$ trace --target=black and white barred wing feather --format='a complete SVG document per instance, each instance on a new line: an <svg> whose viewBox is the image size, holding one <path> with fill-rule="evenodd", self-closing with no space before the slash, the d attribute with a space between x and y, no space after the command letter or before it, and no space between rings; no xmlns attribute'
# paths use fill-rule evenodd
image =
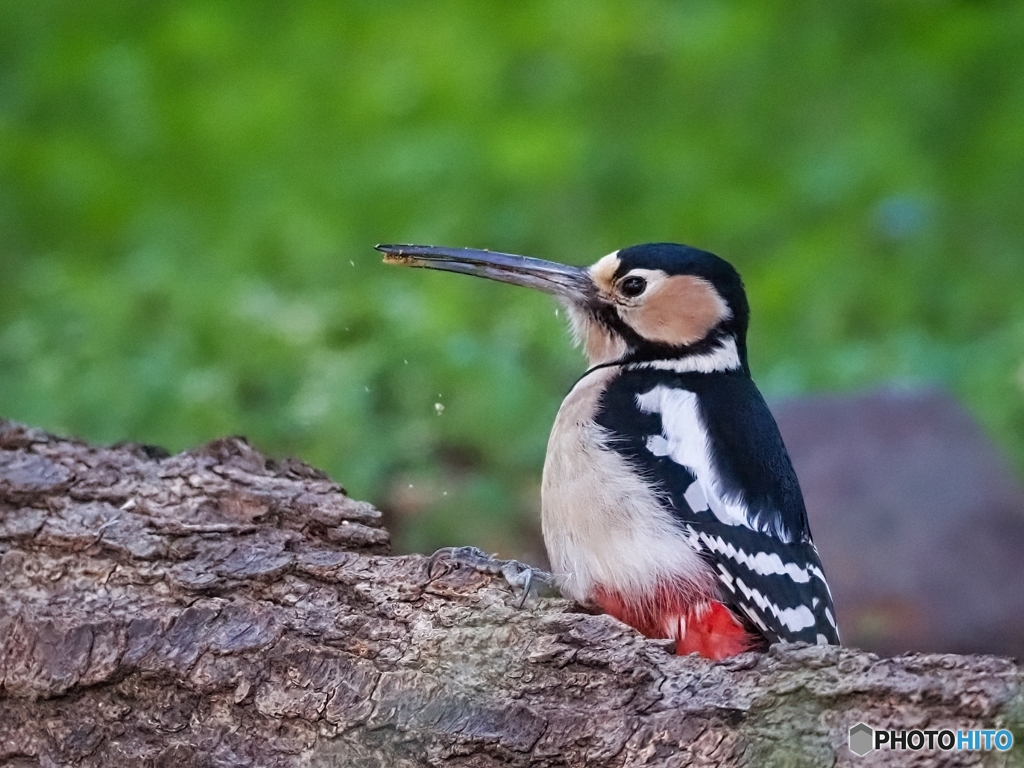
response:
<svg viewBox="0 0 1024 768"><path fill-rule="evenodd" d="M628 452L633 463L663 490L690 545L710 563L720 583L722 600L759 630L771 642L839 643L832 600L816 549L811 540L802 499L796 477L771 414L749 378L733 376L669 376L647 374L639 382L636 375L623 378L623 393L632 388L635 412Z"/></svg>
<svg viewBox="0 0 1024 768"><path fill-rule="evenodd" d="M813 543L807 540L780 545L779 540L768 534L749 535L742 531L714 531L715 527L684 523L691 545L712 562L721 585L724 602L759 629L772 642L804 642L826 644L839 642L831 598Z"/></svg>

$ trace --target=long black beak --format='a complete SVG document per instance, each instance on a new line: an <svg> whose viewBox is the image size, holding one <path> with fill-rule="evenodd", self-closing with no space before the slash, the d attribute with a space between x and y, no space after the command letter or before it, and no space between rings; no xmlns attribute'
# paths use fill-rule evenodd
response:
<svg viewBox="0 0 1024 768"><path fill-rule="evenodd" d="M384 262L414 267L435 269L479 276L502 282L534 288L554 295L574 303L586 303L593 292L593 284L588 271L582 268L521 256L475 249L411 245L382 245L374 246L384 253Z"/></svg>

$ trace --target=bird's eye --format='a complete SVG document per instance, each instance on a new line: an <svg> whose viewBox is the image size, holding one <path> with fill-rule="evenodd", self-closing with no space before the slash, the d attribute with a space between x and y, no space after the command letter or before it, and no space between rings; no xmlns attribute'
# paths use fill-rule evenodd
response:
<svg viewBox="0 0 1024 768"><path fill-rule="evenodd" d="M632 298L639 296L644 292L647 286L647 282L644 278L637 276L626 277L619 285L619 289L622 294L627 297Z"/></svg>

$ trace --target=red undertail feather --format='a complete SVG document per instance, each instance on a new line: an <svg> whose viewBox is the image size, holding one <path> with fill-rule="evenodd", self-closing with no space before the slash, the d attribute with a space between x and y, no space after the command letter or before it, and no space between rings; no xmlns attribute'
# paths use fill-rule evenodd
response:
<svg viewBox="0 0 1024 768"><path fill-rule="evenodd" d="M595 592L595 599L602 610L636 629L647 637L675 639L677 655L697 653L707 658L720 660L757 647L762 640L746 630L732 612L720 602L691 594L673 584L669 587L658 587L651 595L637 599L600 588Z"/></svg>

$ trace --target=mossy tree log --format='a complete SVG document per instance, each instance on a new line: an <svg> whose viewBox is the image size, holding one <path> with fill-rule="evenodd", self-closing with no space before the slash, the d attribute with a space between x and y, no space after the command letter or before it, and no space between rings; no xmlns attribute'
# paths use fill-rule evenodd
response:
<svg viewBox="0 0 1024 768"><path fill-rule="evenodd" d="M559 766L862 765L846 746L848 727L861 720L878 727L942 729L1009 727L1019 735L1024 707L1024 675L1012 661L995 657L907 656L885 660L850 648L780 647L718 663L672 656L666 643L647 641L609 617L590 615L559 599L530 599L523 608L501 579L458 568L431 580L423 556L388 556L388 538L372 505L352 500L321 472L295 461L269 462L242 439L228 438L173 457L137 444L101 449L0 420L0 766ZM875 753L871 764L960 765L1013 763L1024 755L1022 744L1007 753Z"/></svg>

